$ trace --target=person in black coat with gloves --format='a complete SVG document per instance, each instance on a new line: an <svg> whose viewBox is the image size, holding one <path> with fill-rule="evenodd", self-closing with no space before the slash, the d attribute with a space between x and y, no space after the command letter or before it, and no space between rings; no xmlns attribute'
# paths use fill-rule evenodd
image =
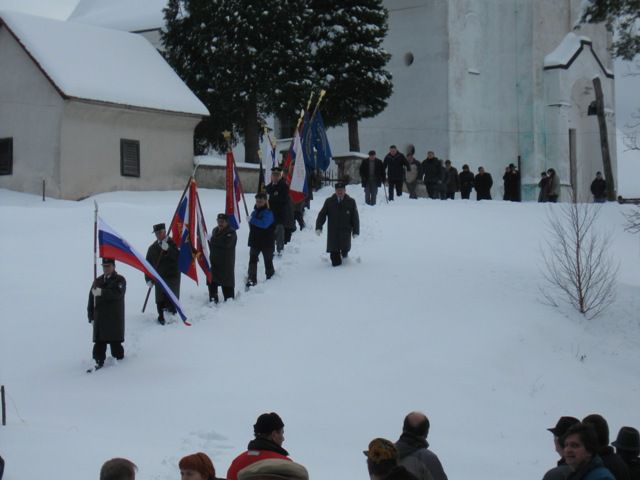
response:
<svg viewBox="0 0 640 480"><path fill-rule="evenodd" d="M483 167L479 167L478 170L479 173L475 176L474 181L474 187L477 193L477 200L491 200L491 189L493 182L491 174L486 172Z"/></svg>
<svg viewBox="0 0 640 480"><path fill-rule="evenodd" d="M154 225L153 230L156 237L156 241L150 245L147 252L146 259L156 270L176 297L179 299L181 274L178 262L179 254L179 250L174 241L167 235L164 223ZM164 311L176 314L176 309L172 302L165 294L160 285L155 284L155 298L158 315L157 321L162 325L166 324L165 323ZM145 280L149 289L154 284L153 280L149 277L145 275Z"/></svg>
<svg viewBox="0 0 640 480"><path fill-rule="evenodd" d="M279 166L271 169L271 183L266 186L269 202L269 207L272 212L274 217L275 233L275 242L278 255L281 255L285 242L286 230L292 228L293 220L293 211L289 194L289 187L282 175L282 170Z"/></svg>
<svg viewBox="0 0 640 480"><path fill-rule="evenodd" d="M221 287L225 302L228 298L234 298L235 280L235 252L237 241L237 236L235 231L229 224L227 215L221 212L217 217L217 225L212 232L209 240L210 258L212 273L212 282L208 283L209 296L209 300L218 303L218 286Z"/></svg>
<svg viewBox="0 0 640 480"><path fill-rule="evenodd" d="M330 255L331 261L333 266L341 265L342 259L347 257L351 247L351 238L356 238L359 234L359 216L355 200L346 194L345 184L338 181L335 185L335 194L326 199L322 208L318 215L316 222L316 234L321 235L324 223L328 218L327 250Z"/></svg>
<svg viewBox="0 0 640 480"><path fill-rule="evenodd" d="M118 360L124 359L124 350L123 346L125 330L125 308L124 299L126 291L126 279L115 271L115 260L108 258L102 258L103 274L95 279L90 290L87 308L88 319L93 325L93 340L94 344L92 355L96 363L95 369L101 368L105 364L107 343L110 347L111 355Z"/></svg>
<svg viewBox="0 0 640 480"><path fill-rule="evenodd" d="M596 178L592 181L590 189L593 195L594 199L594 203L605 203L607 198L607 185L606 180L603 179L601 172L598 171L596 174Z"/></svg>
<svg viewBox="0 0 640 480"><path fill-rule="evenodd" d="M365 191L365 203L369 205L375 205L378 188L381 187L383 182L385 182L385 169L382 161L376 157L376 153L375 150L370 150L368 154L368 158L363 160L360 165L359 170L362 186Z"/></svg>
<svg viewBox="0 0 640 480"><path fill-rule="evenodd" d="M462 199L470 199L470 194L474 186L474 175L470 170L468 165L464 164L462 167L462 170L459 174L459 185Z"/></svg>
<svg viewBox="0 0 640 480"><path fill-rule="evenodd" d="M394 187L398 197L402 196L402 192L405 176L405 171L409 169L409 165L405 156L397 150L396 145L391 145L389 152L385 157L383 165L386 170L389 188L389 200L393 202L394 196Z"/></svg>

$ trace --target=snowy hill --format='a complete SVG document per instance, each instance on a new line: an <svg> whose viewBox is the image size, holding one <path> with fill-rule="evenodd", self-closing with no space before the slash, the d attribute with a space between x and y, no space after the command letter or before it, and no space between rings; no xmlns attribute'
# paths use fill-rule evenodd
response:
<svg viewBox="0 0 640 480"><path fill-rule="evenodd" d="M154 307L140 313L146 290L142 274L120 263L117 270L128 279L126 360L92 374L84 373L91 363L91 328L86 319L86 301L92 277L93 199L77 202L47 200L4 190L0 191L0 266L0 380L8 393L8 425L0 428L0 453L7 461L5 480L65 477L69 480L96 478L103 460L122 455L138 463L140 480L178 479L177 460L185 454L203 450L212 457L219 477L223 477L232 459L246 447L258 414L277 410L285 421L285 448L319 480L367 478L362 450L376 435L397 440L405 413L421 409L431 418L430 442L452 480L474 478L482 480L540 478L556 461L551 434L546 431L562 415L584 416L598 411L608 419L613 437L621 425L640 427L640 390L639 253L638 238L624 232L622 212L632 207L604 204L598 227L613 233L613 253L621 263L617 301L604 317L589 322L565 308L552 308L541 301L540 247L544 240L546 211L557 206L524 203L410 200L405 196L388 205L365 206L360 187L347 190L358 201L362 228L347 265L332 269L324 252L325 236L318 238L311 228L296 233L282 258L276 258L276 277L264 283L263 263L259 264L259 285L234 301L215 307L207 303L206 287L182 277L182 303L193 326L185 327L177 318L163 328L155 322ZM180 192L122 192L96 196L102 217L143 253L153 239L152 224L171 219ZM248 261L247 226L245 221L238 232L236 279L239 290ZM200 190L209 225L225 204L222 191ZM312 228L323 198L332 192L326 188L319 192L306 218Z"/></svg>

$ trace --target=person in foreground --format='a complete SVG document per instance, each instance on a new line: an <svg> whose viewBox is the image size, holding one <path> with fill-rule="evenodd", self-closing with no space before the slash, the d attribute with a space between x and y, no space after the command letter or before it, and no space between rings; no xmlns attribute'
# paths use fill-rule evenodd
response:
<svg viewBox="0 0 640 480"><path fill-rule="evenodd" d="M218 480L215 475L215 468L209 456L202 452L184 456L179 462L180 476L181 480Z"/></svg>
<svg viewBox="0 0 640 480"><path fill-rule="evenodd" d="M579 423L570 427L567 431L563 441L564 445L563 455L566 463L572 469L567 480L615 480L613 475L604 465L601 459L597 454L598 448L598 440L594 429L591 425L583 423Z"/></svg>
<svg viewBox="0 0 640 480"><path fill-rule="evenodd" d="M417 478L404 467L398 464L398 452L394 444L389 440L382 438L375 438L368 444L368 449L363 452L367 459L367 469L371 480L417 480Z"/></svg>
<svg viewBox="0 0 640 480"><path fill-rule="evenodd" d="M137 466L129 460L124 458L114 458L105 462L102 466L100 472L100 480L135 480L135 474L137 470Z"/></svg>

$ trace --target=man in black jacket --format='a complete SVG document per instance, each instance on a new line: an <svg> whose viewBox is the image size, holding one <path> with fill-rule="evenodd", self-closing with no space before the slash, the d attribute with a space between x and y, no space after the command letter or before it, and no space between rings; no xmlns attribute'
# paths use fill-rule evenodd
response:
<svg viewBox="0 0 640 480"><path fill-rule="evenodd" d="M606 182L603 178L601 172L598 171L596 174L596 177L592 182L590 189L593 195L594 199L594 203L605 203L607 196L607 186Z"/></svg>
<svg viewBox="0 0 640 480"><path fill-rule="evenodd" d="M153 230L157 240L149 246L146 256L146 260L153 266L177 298L179 299L180 289L180 273L178 261L179 251L174 241L167 235L164 222L153 226ZM165 294L160 285L155 284L155 300L157 308L158 316L157 320L161 325L165 324L164 312L176 313L175 307L171 301ZM145 280L149 288L154 284L153 280L149 277L145 275Z"/></svg>
<svg viewBox="0 0 640 480"><path fill-rule="evenodd" d="M377 158L375 150L370 150L367 159L363 159L359 168L359 172L361 179L362 186L365 191L365 203L369 205L376 205L377 190L385 180L385 174L383 162Z"/></svg>
<svg viewBox="0 0 640 480"><path fill-rule="evenodd" d="M237 239L236 231L229 224L227 215L221 212L217 217L217 225L212 232L209 241L212 281L208 284L209 294L209 300L218 303L218 286L221 287L225 302L228 298L234 298L235 278L235 254Z"/></svg>
<svg viewBox="0 0 640 480"><path fill-rule="evenodd" d="M267 194L259 192L255 196L256 203L249 221L249 230L248 244L250 251L248 275L246 286L248 288L257 284L257 266L259 259L259 255L262 254L265 267L265 274L267 279L271 278L275 272L273 264L274 240L274 217L272 212L267 205Z"/></svg>
<svg viewBox="0 0 640 480"><path fill-rule="evenodd" d="M491 200L491 189L493 182L491 174L486 172L483 167L478 167L478 173L474 179L474 186L477 193L477 200Z"/></svg>
<svg viewBox="0 0 640 480"><path fill-rule="evenodd" d="M640 433L634 427L623 426L619 431L616 440L612 444L616 450L616 454L618 454L628 466L632 480L640 480Z"/></svg>
<svg viewBox="0 0 640 480"><path fill-rule="evenodd" d="M405 171L409 168L408 162L403 154L398 151L395 145L391 145L389 151L384 160L384 168L386 169L389 188L389 200L393 202L394 196L394 187L398 197L402 196L402 192L405 175Z"/></svg>
<svg viewBox="0 0 640 480"><path fill-rule="evenodd" d="M271 171L271 183L265 187L269 198L269 207L274 216L275 240L277 254L281 255L285 242L285 228L290 225L293 214L289 196L289 187L282 175L282 169L278 167L274 167Z"/></svg>
<svg viewBox="0 0 640 480"><path fill-rule="evenodd" d="M549 431L554 435L554 443L556 452L560 455L561 459L557 462L557 466L547 471L542 480L565 480L571 472L571 468L567 465L563 455L563 447L564 447L562 438L570 427L581 422L577 418L568 416L563 416L558 421L555 426L547 429Z"/></svg>
<svg viewBox="0 0 640 480"><path fill-rule="evenodd" d="M439 159L435 156L433 151L428 151L426 159L422 163L422 172L424 176L424 181L427 191L428 197L432 199L440 198L443 185L444 175L443 167Z"/></svg>
<svg viewBox="0 0 640 480"><path fill-rule="evenodd" d="M462 170L459 174L459 183L461 195L461 199L469 199L472 190L474 185L474 175L470 170L468 165L464 164L462 167Z"/></svg>
<svg viewBox="0 0 640 480"><path fill-rule="evenodd" d="M628 467L619 455L615 453L613 448L609 444L609 429L607 421L600 414L592 414L585 417L581 423L592 425L597 436L598 448L597 455L599 455L604 465L613 475L618 480L630 480L630 473Z"/></svg>
<svg viewBox="0 0 640 480"><path fill-rule="evenodd" d="M447 476L437 455L430 450L427 440L430 424L428 418L422 412L411 412L406 416L404 420L402 433L395 445L398 451L399 460L401 465L405 465L413 474L418 476L418 472L415 469L423 464L430 473L434 480L447 480Z"/></svg>
<svg viewBox="0 0 640 480"><path fill-rule="evenodd" d="M108 258L102 258L103 274L94 281L90 290L87 308L88 319L93 325L93 340L94 344L92 355L96 363L95 369L101 368L105 364L107 343L110 347L111 355L119 360L124 358L124 349L122 345L124 341L125 323L125 307L124 300L126 289L126 279L115 271L115 260Z"/></svg>
<svg viewBox="0 0 640 480"><path fill-rule="evenodd" d="M322 208L318 215L316 223L316 231L317 235L321 235L324 224L328 217L327 253L329 251L331 260L333 266L341 265L342 259L347 257L351 247L351 238L356 238L359 234L359 217L355 200L346 194L345 184L338 181L335 185L335 194L326 199Z"/></svg>

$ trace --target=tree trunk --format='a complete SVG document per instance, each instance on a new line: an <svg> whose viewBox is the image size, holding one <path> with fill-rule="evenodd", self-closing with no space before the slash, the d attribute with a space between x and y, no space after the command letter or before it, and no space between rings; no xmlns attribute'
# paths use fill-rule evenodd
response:
<svg viewBox="0 0 640 480"><path fill-rule="evenodd" d="M245 139L244 143L245 147L245 157L244 161L247 163L259 163L258 151L259 147L259 127L257 109L257 103L254 99L250 99L245 109L245 131L244 133Z"/></svg>
<svg viewBox="0 0 640 480"><path fill-rule="evenodd" d="M602 88L600 79L596 77L593 79L593 83L596 97L596 110L599 126L601 146L603 161L603 166L607 189L607 199L610 201L616 201L616 196L613 172L611 162L609 145L607 127L604 109L604 102Z"/></svg>
<svg viewBox="0 0 640 480"><path fill-rule="evenodd" d="M350 152L360 152L360 146L358 128L358 120L349 120L348 123L349 148Z"/></svg>

